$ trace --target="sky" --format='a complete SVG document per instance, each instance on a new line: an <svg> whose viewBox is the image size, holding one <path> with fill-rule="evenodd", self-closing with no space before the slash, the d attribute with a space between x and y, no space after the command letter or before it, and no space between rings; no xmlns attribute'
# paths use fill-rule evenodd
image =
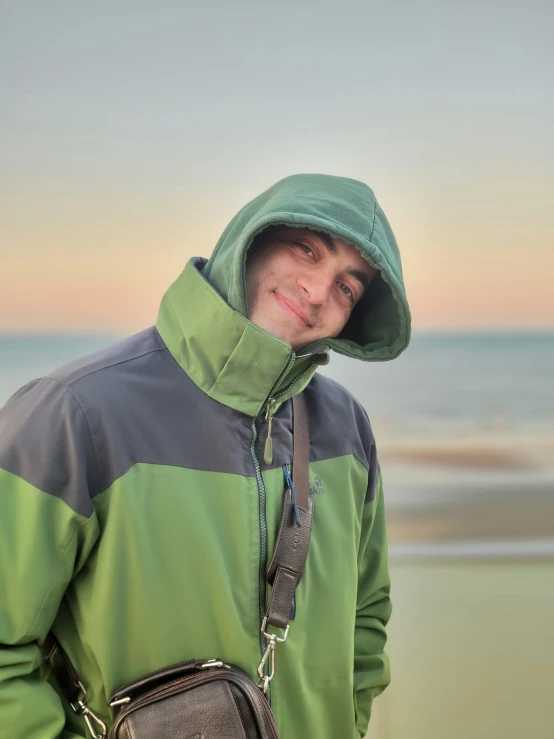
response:
<svg viewBox="0 0 554 739"><path fill-rule="evenodd" d="M390 2L202 2L40 2L0 1L0 332L132 332L154 323L162 294L193 255L208 256L228 221L243 204L282 177L295 172L321 172L357 178L371 185L395 232L403 258L404 275L416 330L540 329L554 327L554 185L553 4L549 2L453 2L394 0Z"/></svg>

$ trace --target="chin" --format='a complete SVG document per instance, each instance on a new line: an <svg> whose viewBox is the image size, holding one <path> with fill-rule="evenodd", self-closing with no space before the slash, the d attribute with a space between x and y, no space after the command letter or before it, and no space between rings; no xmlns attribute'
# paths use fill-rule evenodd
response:
<svg viewBox="0 0 554 739"><path fill-rule="evenodd" d="M287 337L283 337L283 340L287 341L291 346L295 352L302 348L311 342L311 339L307 338L303 338L301 339L296 336L294 337L289 336Z"/></svg>
<svg viewBox="0 0 554 739"><path fill-rule="evenodd" d="M276 323L261 322L256 324L268 333L277 338L290 344L293 348L301 345L297 336L292 332L286 328L275 324Z"/></svg>
<svg viewBox="0 0 554 739"><path fill-rule="evenodd" d="M312 341L311 337L304 337L299 334L298 328L282 321L278 320L281 316L277 316L259 315L258 312L253 312L250 320L265 331L279 339L290 344L294 351L298 350Z"/></svg>
<svg viewBox="0 0 554 739"><path fill-rule="evenodd" d="M285 331L277 332L278 331L273 332L269 332L274 334L273 335L282 340L290 344L293 349L301 345L297 337L293 336L289 333Z"/></svg>

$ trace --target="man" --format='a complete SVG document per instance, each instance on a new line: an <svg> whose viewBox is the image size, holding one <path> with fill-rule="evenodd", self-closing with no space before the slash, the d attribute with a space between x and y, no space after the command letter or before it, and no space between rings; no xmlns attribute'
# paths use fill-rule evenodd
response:
<svg viewBox="0 0 554 739"><path fill-rule="evenodd" d="M254 680L265 642L259 631L268 598L265 575L280 520L285 474L292 457L291 396L305 390L311 438L310 484L314 506L314 524L305 572L296 592L296 609L287 643L280 645L269 697L282 739L353 739L366 734L373 699L389 682L385 629L390 613L388 568L381 478L371 429L364 410L346 390L315 372L328 361L329 348L361 360L391 360L408 345L410 321L397 246L386 219L369 188L353 180L317 175L296 175L279 182L242 209L226 228L209 261L194 258L163 298L156 326L20 389L0 413L0 593L3 601L0 622L0 736L12 739L66 739L87 736L83 717L74 714L54 684L41 677L40 646L51 628L67 652L87 690L89 707L109 725L114 715L106 701L117 687L161 667L192 658L221 658L244 669Z"/></svg>

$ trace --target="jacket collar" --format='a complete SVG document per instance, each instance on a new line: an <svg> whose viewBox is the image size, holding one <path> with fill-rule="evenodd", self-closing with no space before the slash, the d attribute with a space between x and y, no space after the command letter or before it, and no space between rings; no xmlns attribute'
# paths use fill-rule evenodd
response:
<svg viewBox="0 0 554 739"><path fill-rule="evenodd" d="M329 362L327 346L319 346L308 354L297 356L288 343L273 336L252 323L228 304L201 274L206 259L193 258L186 266L183 272L167 291L162 299L156 327L172 355L193 382L209 396L225 405L253 417L260 415L269 400L274 400L273 411L282 402L305 388L319 365Z"/></svg>

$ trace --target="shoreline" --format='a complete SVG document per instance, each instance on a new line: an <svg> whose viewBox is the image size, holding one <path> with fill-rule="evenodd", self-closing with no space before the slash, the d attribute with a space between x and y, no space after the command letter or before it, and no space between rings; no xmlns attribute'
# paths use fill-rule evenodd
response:
<svg viewBox="0 0 554 739"><path fill-rule="evenodd" d="M411 435L385 433L377 436L379 444L379 458L383 461L399 464L409 464L421 467L431 467L481 471L499 471L541 469L554 469L554 433L549 429L542 431L509 431L501 432L479 430L469 431L451 431L439 436L435 433L427 436L421 434Z"/></svg>
<svg viewBox="0 0 554 739"><path fill-rule="evenodd" d="M517 542L554 538L554 435L550 432L530 434L490 433L447 434L442 439L435 434L418 439L389 435L380 442L379 455L383 470L389 539L392 544L418 543L443 543L455 541L492 542L503 540Z"/></svg>
<svg viewBox="0 0 554 739"><path fill-rule="evenodd" d="M527 562L533 562L554 559L554 538L545 539L514 541L505 540L493 541L467 541L463 540L443 542L410 542L402 544L394 544L389 547L389 558L391 562L406 562L436 560L440 563L446 561L478 561L489 560Z"/></svg>
<svg viewBox="0 0 554 739"><path fill-rule="evenodd" d="M421 542L478 541L521 541L554 539L554 490L547 495L532 495L524 494L514 499L512 495L480 498L476 497L471 501L413 505L397 505L387 506L387 527L390 544Z"/></svg>

